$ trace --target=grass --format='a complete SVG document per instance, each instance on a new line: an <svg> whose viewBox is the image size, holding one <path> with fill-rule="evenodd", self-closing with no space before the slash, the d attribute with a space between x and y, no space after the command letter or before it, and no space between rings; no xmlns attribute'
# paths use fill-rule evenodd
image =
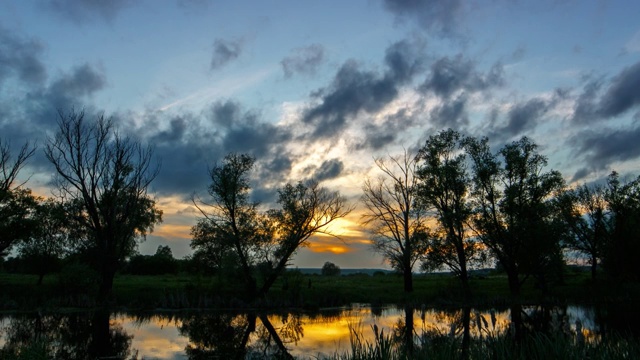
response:
<svg viewBox="0 0 640 360"><path fill-rule="evenodd" d="M258 304L263 307L317 309L323 307L341 306L353 303L367 303L372 305L413 303L434 306L458 306L462 305L487 306L507 304L510 300L506 277L499 274L471 280L471 286L474 297L471 303L465 302L457 280L449 275L436 274L414 277L414 293L404 294L402 278L395 275L371 276L363 274L332 277L316 275L305 275L292 271L279 279L272 288L268 296ZM242 287L240 282L212 276L168 275L145 276L117 275L114 282L112 303L116 306L138 309L232 308L241 309L252 305L242 300ZM57 274L46 276L42 285L36 286L37 276L29 275L0 273L0 311L17 310L32 310L38 308L90 307L95 305L92 301L92 295L95 290L90 282L82 287L69 289ZM564 284L553 287L548 294L542 294L529 280L523 288L520 301L525 304L552 302L591 303L595 301L607 302L622 301L627 302L640 300L640 286L636 284L610 284L603 282L594 284L590 281L588 272L567 272ZM74 279L72 284L80 281Z"/></svg>
<svg viewBox="0 0 640 360"><path fill-rule="evenodd" d="M557 333L553 334L536 332L529 334L517 342L508 334L471 338L467 351L463 354L460 336L455 337L439 334L423 334L414 342L411 352L407 351L406 345L389 334L375 332L375 338L371 341L363 340L362 331L357 325L351 329L350 343L351 347L350 351L325 358L329 360L373 360L436 359L495 360L535 360L558 359L577 360L588 359L592 360L629 359L640 359L640 342L637 338L613 335L594 341L587 341L574 334Z"/></svg>

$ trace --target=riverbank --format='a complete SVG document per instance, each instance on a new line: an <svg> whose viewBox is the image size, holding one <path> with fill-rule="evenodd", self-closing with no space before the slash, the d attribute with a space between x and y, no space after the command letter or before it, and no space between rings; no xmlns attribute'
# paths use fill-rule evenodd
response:
<svg viewBox="0 0 640 360"><path fill-rule="evenodd" d="M414 277L414 293L405 294L402 289L402 279L392 274L379 274L375 275L359 274L332 277L304 274L294 271L290 271L273 286L268 296L257 302L243 301L241 285L237 282L214 276L163 275L149 276L119 275L115 279L111 304L115 308L146 310L169 309L246 309L251 307L313 310L324 307L342 306L354 303L366 303L374 306L385 304L409 304L445 307L503 305L512 302L504 274L490 274L472 279L471 284L473 295L471 300L464 299L458 281L450 275L439 274L421 275ZM96 306L94 299L95 285L88 281L84 282L79 280L71 284L56 275L46 277L42 285L36 285L37 276L1 273L0 278L0 311L28 311L39 309L91 308ZM525 283L518 301L523 304L560 303L571 303L586 304L623 302L630 303L640 302L640 284L611 283L603 279L593 282L587 273L580 271L567 271L563 282L554 284L544 291L535 286L533 279Z"/></svg>

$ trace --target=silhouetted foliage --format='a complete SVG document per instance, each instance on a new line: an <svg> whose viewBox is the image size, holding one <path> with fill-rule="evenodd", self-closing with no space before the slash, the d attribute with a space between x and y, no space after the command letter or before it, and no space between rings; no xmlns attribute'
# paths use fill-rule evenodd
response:
<svg viewBox="0 0 640 360"><path fill-rule="evenodd" d="M608 177L605 197L612 220L612 227L610 237L604 253L603 266L611 277L622 280L640 280L640 273L637 268L637 255L640 251L640 233L638 229L640 225L640 177L628 182L622 182L617 172L612 172Z"/></svg>
<svg viewBox="0 0 640 360"><path fill-rule="evenodd" d="M522 283L531 275L537 276L541 286L546 283L547 270L562 261L560 242L562 229L557 226L555 208L552 204L552 198L564 187L564 182L559 172L553 171L543 172L547 162L546 158L537 152L537 146L525 137L519 140L506 145L495 154L490 153L487 139L478 140L469 137L466 141L466 147L473 164L473 181L472 198L473 210L472 223L475 234L491 252L499 262L507 274L511 295L519 295Z"/></svg>
<svg viewBox="0 0 640 360"><path fill-rule="evenodd" d="M467 171L466 156L462 137L458 132L449 129L430 137L418 153L416 158L419 165L417 172L417 176L420 181L418 188L418 203L426 210L433 209L438 226L437 232L431 237L426 260L422 265L422 269L437 269L444 265L448 268L460 279L465 296L471 297L468 269L473 263L479 263L484 260L476 239L471 236L468 226L472 211L468 196L472 185L470 177Z"/></svg>
<svg viewBox="0 0 640 360"><path fill-rule="evenodd" d="M331 262L325 262L321 270L321 274L324 276L339 276L341 272L341 271L340 267Z"/></svg>
<svg viewBox="0 0 640 360"><path fill-rule="evenodd" d="M20 171L24 166L27 160L32 157L35 151L35 147L28 143L24 144L16 155L12 155L9 142L0 139L0 258L4 257L12 247L19 241L27 239L31 235L32 231L35 227L35 222L33 218L33 214L36 204L36 200L30 190L22 187L23 183L15 184Z"/></svg>
<svg viewBox="0 0 640 360"><path fill-rule="evenodd" d="M160 245L154 255L146 255L136 254L130 258L124 271L131 274L138 275L149 275L176 274L178 271L178 261L173 256L170 247Z"/></svg>
<svg viewBox="0 0 640 360"><path fill-rule="evenodd" d="M153 229L154 225L160 221L162 212L156 208L156 203L147 193L147 188L158 172L158 168L152 168L152 149L143 147L138 141L120 135L115 129L111 120L99 116L94 122L86 121L84 113L71 112L67 114L59 113L58 130L54 138L49 138L45 151L46 157L54 166L58 175L56 184L59 196L71 200L77 207L72 216L78 227L86 231L85 249L92 263L101 275L100 282L99 298L104 301L111 292L115 272L121 264L135 249L137 240Z"/></svg>
<svg viewBox="0 0 640 360"><path fill-rule="evenodd" d="M44 200L40 198L35 211L34 218L36 225L30 237L18 245L18 252L30 271L38 275L38 285L42 283L43 278L46 274L60 270L62 263L62 259L70 250L69 228L70 224L68 220L65 206L63 203L50 199Z"/></svg>
<svg viewBox="0 0 640 360"><path fill-rule="evenodd" d="M374 160L376 165L383 175L376 180L366 179L363 188L364 193L362 198L366 211L362 218L362 223L372 235L373 249L389 261L392 267L403 274L404 292L413 292L413 286L412 273L415 263L424 257L428 246L429 230L426 225L426 211L415 204L418 193L418 179L415 174L416 168L416 162L413 156L405 152L403 156L391 157L387 160L380 158Z"/></svg>
<svg viewBox="0 0 640 360"><path fill-rule="evenodd" d="M565 192L556 199L562 219L567 230L567 235L565 239L565 245L570 249L588 257L591 265L592 280L596 279L598 265L602 258L611 235L613 227L612 219L606 199L606 190L602 185L583 185Z"/></svg>
<svg viewBox="0 0 640 360"><path fill-rule="evenodd" d="M316 183L292 185L288 184L279 190L278 203L282 208L262 212L258 211L258 204L249 201L250 189L249 175L255 163L255 159L245 154L228 154L222 164L214 166L210 171L211 184L208 189L212 200L211 204L194 202L204 216L193 229L194 239L191 246L197 250L208 248L207 252L222 255L228 251L233 251L237 257L246 291L247 298L251 300L266 294L275 281L285 270L293 254L308 241L311 236L318 233L332 234L326 231L326 226L337 219L345 216L352 210L345 205L345 199L336 192L332 192L320 187ZM258 284L257 270L262 281Z"/></svg>

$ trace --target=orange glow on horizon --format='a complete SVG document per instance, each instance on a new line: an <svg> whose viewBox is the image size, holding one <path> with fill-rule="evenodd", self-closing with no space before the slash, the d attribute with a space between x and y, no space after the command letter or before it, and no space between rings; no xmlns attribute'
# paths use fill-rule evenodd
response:
<svg viewBox="0 0 640 360"><path fill-rule="evenodd" d="M353 251L353 250L343 245L337 244L333 244L313 243L313 242L309 244L309 249L313 252L317 253L330 252L336 254L342 254L347 253Z"/></svg>

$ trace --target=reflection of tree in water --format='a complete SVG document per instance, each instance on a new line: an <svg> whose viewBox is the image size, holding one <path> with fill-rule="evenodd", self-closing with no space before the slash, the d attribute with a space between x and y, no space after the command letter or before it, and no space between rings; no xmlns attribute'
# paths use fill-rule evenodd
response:
<svg viewBox="0 0 640 360"><path fill-rule="evenodd" d="M33 354L32 358L42 358L67 360L103 358L107 357L121 359L126 359L130 356L135 357L130 348L132 338L118 324L110 324L108 312L97 312L92 315L86 314L43 315L37 314L32 314L14 317L4 330L4 338L6 342L0 352L0 358L10 358L22 353Z"/></svg>
<svg viewBox="0 0 640 360"><path fill-rule="evenodd" d="M209 359L214 358L235 359L254 358L258 359L267 358L292 358L288 351L286 344L297 343L303 335L302 323L298 315L282 315L282 325L278 330L274 327L266 315L216 313L214 314L195 314L183 319L180 331L182 335L188 336L190 343L185 350L189 359Z"/></svg>

